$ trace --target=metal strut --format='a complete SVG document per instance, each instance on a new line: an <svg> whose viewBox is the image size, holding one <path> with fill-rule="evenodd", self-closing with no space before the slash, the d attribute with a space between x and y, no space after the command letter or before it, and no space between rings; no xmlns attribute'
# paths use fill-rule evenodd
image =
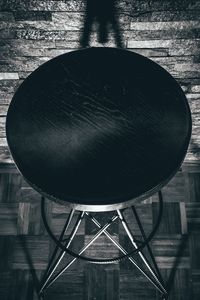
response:
<svg viewBox="0 0 200 300"><path fill-rule="evenodd" d="M164 283L156 262L150 246L147 242L148 238L145 233L141 222L138 215L135 207L132 207L132 210L143 238L145 244L149 252L154 268L152 268L148 260L142 251L143 248L134 237L126 221L122 211L118 210L116 211L117 213L103 226L88 212L80 212L68 238L64 239L65 234L66 234L75 212L74 208L71 210L66 222L62 230L60 237L53 253L46 271L43 277L40 289L39 290L39 295L42 299L43 292L55 282L80 256L80 258L84 257L80 255L85 252L89 246L93 244L98 237L103 234L108 237L108 238L123 254L122 258L126 258L146 277L163 296L163 300L167 296L167 292L164 286ZM81 249L79 253L74 256L74 258L69 261L65 267L63 267L55 276L54 274L57 268L61 262L66 253L73 253L69 248L78 230L82 221L85 216L89 217L92 222L100 229L89 242ZM135 250L129 253L121 246L119 242L114 239L107 229L114 221L119 218ZM147 268L150 274L148 274L133 258L131 255L134 253L138 253L141 259ZM45 226L46 228L47 220L43 218ZM91 259L91 262L95 263L95 259ZM50 228L47 226L47 230L49 233ZM90 261L88 257L85 259ZM112 261L112 258L110 261L108 258L108 262ZM107 260L103 260L104 264ZM114 262L117 259L113 259ZM119 262L122 259L118 259ZM53 236L52 232L50 235ZM59 245L62 244L62 247ZM96 260L98 262L100 260Z"/></svg>
<svg viewBox="0 0 200 300"><path fill-rule="evenodd" d="M163 285L160 281L158 277L154 271L151 267L148 260L147 259L144 254L140 251L138 253L144 263L153 277L156 281L160 288L159 289L162 293L166 294L167 293ZM137 249L138 249L138 246L136 242L135 241L133 234L132 234L126 221L123 214L120 210L117 210L119 217L125 230L126 231L129 238L133 246ZM146 276L148 280L150 278ZM157 285L156 287L158 288Z"/></svg>
<svg viewBox="0 0 200 300"><path fill-rule="evenodd" d="M44 281L41 287L39 292L41 293L47 285L50 279L60 263L66 253L64 250L62 250L52 266L55 256L56 258L57 251L59 247L57 245L52 256L51 261L51 262L48 267L44 277ZM84 216L84 212L80 212L78 218L74 227L66 243L65 242L65 246L67 249L70 245L79 227ZM60 240L62 241L64 234L67 230L72 219L73 213L74 215L74 210L71 210L70 214L59 239Z"/></svg>
<svg viewBox="0 0 200 300"><path fill-rule="evenodd" d="M112 258L102 259L98 259L84 256L80 255L65 247L53 233L50 228L47 221L46 217L45 208L45 199L46 198L42 197L41 206L41 212L43 221L47 231L50 236L59 247L67 253L73 256L74 257L87 261L91 263L100 264L107 264L111 263L118 262L135 254L142 250L151 240L154 236L160 224L163 211L163 203L162 194L163 193L159 192L159 210L158 217L154 226L150 234L141 242L137 241L138 244L140 244L137 249L135 249L125 255L120 256Z"/></svg>

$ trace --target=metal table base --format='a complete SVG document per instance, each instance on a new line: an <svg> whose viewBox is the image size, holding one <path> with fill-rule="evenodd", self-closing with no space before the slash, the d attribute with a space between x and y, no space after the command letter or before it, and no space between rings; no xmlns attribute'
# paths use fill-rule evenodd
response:
<svg viewBox="0 0 200 300"><path fill-rule="evenodd" d="M103 234L115 245L124 256L115 259L119 261L126 258L145 276L161 294L162 299L167 299L168 295L166 288L154 256L148 241L146 245L152 264L141 249L141 243L134 237L124 216L124 210L117 210L113 212L113 216L104 225L99 223L97 219L93 216L91 212L83 211L79 211L78 216L70 234L65 238L73 218L76 210L72 208L62 230L58 241L62 246L62 248L57 244L52 255L48 266L43 277L39 291L39 298L40 300L44 299L45 292L68 268L79 258L83 258L95 264L95 259L85 258L80 256ZM55 275L55 273L59 265L66 254L70 252L69 248L84 218L88 218L100 229L87 244L82 248L78 254L74 257ZM147 271L137 263L131 254L117 241L113 237L107 230L112 223L117 220L120 221L135 251L146 267ZM148 240L136 209L133 205L132 207L125 209L131 209L135 218L137 224L144 242ZM44 211L44 203L43 201L42 211L42 215L45 226L49 232L49 229ZM111 260L98 260L96 263L111 263ZM73 252L69 254L73 254Z"/></svg>

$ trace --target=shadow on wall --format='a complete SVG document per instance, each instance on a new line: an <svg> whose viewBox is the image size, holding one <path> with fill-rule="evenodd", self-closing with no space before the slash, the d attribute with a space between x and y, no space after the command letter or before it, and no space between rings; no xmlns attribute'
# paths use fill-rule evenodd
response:
<svg viewBox="0 0 200 300"><path fill-rule="evenodd" d="M108 40L108 34L111 26L113 31L117 47L122 48L124 47L121 36L120 31L119 22L118 20L116 4L117 0L86 0L86 7L84 25L83 33L80 40L80 46L85 47L89 46L90 41L90 37L93 25L97 23L98 29L98 41L101 43L106 43Z"/></svg>
<svg viewBox="0 0 200 300"><path fill-rule="evenodd" d="M196 139L192 137L190 141L190 146L189 144L190 153L191 151L193 155L196 160L199 160L200 158L200 144L195 140Z"/></svg>

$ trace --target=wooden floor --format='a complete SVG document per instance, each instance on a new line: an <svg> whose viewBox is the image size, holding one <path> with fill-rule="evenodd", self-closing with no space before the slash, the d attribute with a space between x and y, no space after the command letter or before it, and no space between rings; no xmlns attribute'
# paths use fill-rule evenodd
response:
<svg viewBox="0 0 200 300"><path fill-rule="evenodd" d="M43 275L54 246L54 244L48 236L44 228L41 218L40 206L41 196L26 184L14 167L1 166L0 171L0 294L0 300L27 300L38 299L35 291L39 281ZM170 300L196 300L200 298L200 167L185 166L163 190L164 200L164 213L161 226L151 244L155 257L167 286L170 290ZM119 263L104 265L98 265L77 261L50 287L44 299L68 300L118 300L130 300L161 299L160 294L129 261L125 260ZM158 196L154 196L136 207L143 224L146 233L150 232L158 214ZM47 208L48 219L55 234L59 234L61 228L69 213L69 209L48 201ZM94 245L90 247L86 254L91 256L108 257L119 255L118 251L106 237L102 235ZM96 229L90 220L85 220L82 225L72 246L77 251L96 233ZM122 227L116 222L110 229L114 238L119 241L126 249L131 250L130 244ZM139 231L131 211L127 210L125 214L134 235L139 237ZM104 225L112 213L104 215L97 213L96 217ZM61 267L65 265L70 258L65 257Z"/></svg>

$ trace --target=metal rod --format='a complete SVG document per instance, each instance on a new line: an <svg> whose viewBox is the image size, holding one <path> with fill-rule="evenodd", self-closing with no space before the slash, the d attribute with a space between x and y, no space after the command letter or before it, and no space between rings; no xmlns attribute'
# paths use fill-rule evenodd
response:
<svg viewBox="0 0 200 300"><path fill-rule="evenodd" d="M164 285L164 283L163 279L156 262L154 255L150 246L148 242L147 244L147 248L151 257L152 261L158 276L163 285ZM146 235L141 222L139 216L135 207L133 206L131 207L134 214L140 230L144 240L146 239Z"/></svg>
<svg viewBox="0 0 200 300"><path fill-rule="evenodd" d="M80 250L79 255L81 255L95 240L110 226L118 217L118 215L114 215L111 220L101 228L97 234L91 239L87 245L86 245ZM74 258L51 280L47 283L46 288L50 287L68 268L78 259L76 258Z"/></svg>
<svg viewBox="0 0 200 300"><path fill-rule="evenodd" d="M58 266L66 253L64 250L62 250L56 261L49 274L42 286L40 290L40 294L42 292L47 285L47 284L55 271ZM68 248L70 245L79 227L84 216L84 212L80 212L80 213L77 220L75 225L66 244L66 248Z"/></svg>
<svg viewBox="0 0 200 300"><path fill-rule="evenodd" d="M67 231L70 223L71 223L71 221L75 211L73 208L70 212L70 213L67 219L60 236L59 239L60 243L62 241L63 237ZM56 246L52 255L46 271L45 272L44 276L42 277L44 278L46 277L49 272L49 271L54 260L57 254L59 247L56 243Z"/></svg>
<svg viewBox="0 0 200 300"><path fill-rule="evenodd" d="M129 256L127 257L136 268L155 286L162 294L163 292L159 285L155 282L149 276L142 268L138 266L134 259L131 257ZM109 238L122 253L126 255L128 253L118 242L114 240L112 236L105 230L103 233ZM92 216L87 212L86 213L86 214L93 222L98 228L100 228L102 227L100 223Z"/></svg>
<svg viewBox="0 0 200 300"><path fill-rule="evenodd" d="M140 250L138 253L144 263L156 281L160 287L162 291L162 293L167 294L167 292L160 281L159 280L157 276L154 272L150 265L149 264L146 258ZM131 242L136 249L138 248L137 244L136 244L133 236L123 215L120 211L121 210L117 210L118 214L124 228L127 233L128 236L131 241ZM150 278L148 277L147 277L148 279Z"/></svg>

